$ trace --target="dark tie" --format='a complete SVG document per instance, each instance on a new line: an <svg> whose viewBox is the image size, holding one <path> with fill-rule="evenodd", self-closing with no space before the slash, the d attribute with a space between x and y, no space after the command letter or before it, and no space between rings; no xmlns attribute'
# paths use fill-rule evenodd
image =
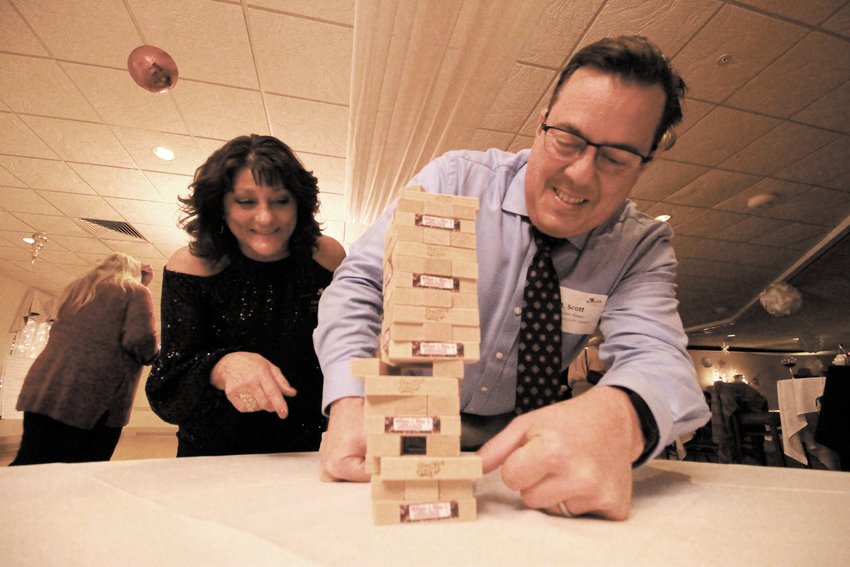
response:
<svg viewBox="0 0 850 567"><path fill-rule="evenodd" d="M561 306L559 282L550 253L557 240L542 234L532 227L532 234L537 246L537 251L528 269L524 290L520 328L517 367L516 413L520 414L560 401L561 367Z"/></svg>

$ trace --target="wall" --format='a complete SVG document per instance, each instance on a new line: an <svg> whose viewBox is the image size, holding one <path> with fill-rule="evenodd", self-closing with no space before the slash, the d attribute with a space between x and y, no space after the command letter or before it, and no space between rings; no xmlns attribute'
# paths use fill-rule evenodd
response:
<svg viewBox="0 0 850 567"><path fill-rule="evenodd" d="M28 286L0 275L0 373L5 365L11 347L13 335L7 331L12 324L20 304L29 288Z"/></svg>
<svg viewBox="0 0 850 567"><path fill-rule="evenodd" d="M718 375L731 382L733 374L739 373L744 375L745 380L767 398L770 409L778 409L776 384L778 380L792 378L788 368L782 366L781 361L787 354L771 354L712 351L704 350L688 350L695 364L700 386L705 389L712 385ZM798 373L801 368L809 368L814 376L822 376L832 359L832 355L819 356L796 356L796 366L790 369ZM703 361L711 364L710 368L704 365Z"/></svg>

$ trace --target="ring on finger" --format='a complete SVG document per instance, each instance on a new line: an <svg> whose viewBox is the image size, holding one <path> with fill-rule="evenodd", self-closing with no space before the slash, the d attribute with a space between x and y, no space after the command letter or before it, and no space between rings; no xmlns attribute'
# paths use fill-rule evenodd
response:
<svg viewBox="0 0 850 567"><path fill-rule="evenodd" d="M563 516L567 518L573 518L574 516L567 508L564 501L560 501L557 506L559 511L562 515Z"/></svg>
<svg viewBox="0 0 850 567"><path fill-rule="evenodd" d="M239 394L239 399L243 406L245 411L249 412L253 412L257 407L257 403L255 399L252 395L245 393Z"/></svg>

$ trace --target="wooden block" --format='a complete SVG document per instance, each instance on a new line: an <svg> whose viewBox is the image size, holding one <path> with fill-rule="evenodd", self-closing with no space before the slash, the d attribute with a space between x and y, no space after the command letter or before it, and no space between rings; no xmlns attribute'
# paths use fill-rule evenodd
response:
<svg viewBox="0 0 850 567"><path fill-rule="evenodd" d="M436 228L425 228L422 237L422 241L426 244L431 244L443 246L453 246L453 231L443 230Z"/></svg>
<svg viewBox="0 0 850 567"><path fill-rule="evenodd" d="M424 201L405 198L403 199L399 199L396 206L396 211L399 212L422 213L424 206Z"/></svg>
<svg viewBox="0 0 850 567"><path fill-rule="evenodd" d="M471 206L467 203L461 204L452 203L452 216L456 218L472 220L476 219L479 208L476 200L475 206Z"/></svg>
<svg viewBox="0 0 850 567"><path fill-rule="evenodd" d="M471 249L476 249L477 246L476 233L456 232L450 233L449 246ZM424 242L428 242L427 240L423 240Z"/></svg>
<svg viewBox="0 0 850 567"><path fill-rule="evenodd" d="M443 396L435 395L430 395L426 397L427 402L426 415L436 415L443 416L453 414L458 414L460 410L460 400L458 395Z"/></svg>
<svg viewBox="0 0 850 567"><path fill-rule="evenodd" d="M423 215L431 215L445 217L451 217L452 211L452 203L444 200L434 199L436 200L425 202L423 210Z"/></svg>
<svg viewBox="0 0 850 567"><path fill-rule="evenodd" d="M441 342L419 341L393 341L388 333L384 333L382 344L382 359L391 364L432 362L439 360L460 360L467 364L477 362L480 357L480 344L476 342Z"/></svg>
<svg viewBox="0 0 850 567"><path fill-rule="evenodd" d="M385 481L378 475L373 475L371 479L371 492L372 500L404 500L406 481ZM445 492L445 488L441 486L439 490ZM455 483L460 481L444 481L447 482Z"/></svg>
<svg viewBox="0 0 850 567"><path fill-rule="evenodd" d="M453 306L453 292L449 291L430 289L422 289L389 287L384 289L384 304L385 310L389 309L394 305L415 305L420 306L443 307L447 308Z"/></svg>
<svg viewBox="0 0 850 567"><path fill-rule="evenodd" d="M452 308L459 309L471 309L477 312L479 310L477 289L475 293L465 294L457 293L452 295Z"/></svg>
<svg viewBox="0 0 850 567"><path fill-rule="evenodd" d="M460 232L468 234L476 234L476 224L474 220L460 220Z"/></svg>
<svg viewBox="0 0 850 567"><path fill-rule="evenodd" d="M367 449L366 454L367 458L378 457L397 457L401 455L401 436L396 434L371 434L367 436Z"/></svg>
<svg viewBox="0 0 850 567"><path fill-rule="evenodd" d="M367 396L364 402L364 415L396 416L397 415L423 416L427 415L427 397L420 395L418 396Z"/></svg>
<svg viewBox="0 0 850 567"><path fill-rule="evenodd" d="M399 241L425 243L425 229L422 227L402 225L391 225L386 237L388 242ZM449 240L451 243L451 239L449 236Z"/></svg>
<svg viewBox="0 0 850 567"><path fill-rule="evenodd" d="M384 480L412 480L423 479L442 480L477 479L482 477L482 466L480 457L471 454L452 457L409 456L399 457L387 457L381 459L381 475Z"/></svg>
<svg viewBox="0 0 850 567"><path fill-rule="evenodd" d="M463 361L454 360L456 361L433 361L432 374L435 377L462 379L464 375L464 366Z"/></svg>
<svg viewBox="0 0 850 567"><path fill-rule="evenodd" d="M386 376L374 377L370 376L365 379L365 393L366 397L387 395L391 396L400 395L423 396L454 397L459 399L459 384L455 376L446 377L426 376L407 377L403 376ZM461 366L461 378L463 369Z"/></svg>
<svg viewBox="0 0 850 567"><path fill-rule="evenodd" d="M373 520L376 525L384 525L404 523L411 523L425 521L469 521L477 519L477 501L473 498L465 498L446 501L411 503L395 500L373 501Z"/></svg>
<svg viewBox="0 0 850 567"><path fill-rule="evenodd" d="M452 269L451 276L459 278L478 282L478 266L477 262L468 262L452 261ZM475 292L477 294L477 288Z"/></svg>
<svg viewBox="0 0 850 567"><path fill-rule="evenodd" d="M420 481L404 481L404 500L408 502L414 502L435 501L439 499L439 481L433 480L428 480Z"/></svg>
<svg viewBox="0 0 850 567"><path fill-rule="evenodd" d="M476 251L474 250L426 244L422 243L395 241L389 251L388 255L392 257L396 255L411 256L426 258L444 258L456 261L473 263L477 263ZM394 265L396 263L391 258L390 263Z"/></svg>
<svg viewBox="0 0 850 567"><path fill-rule="evenodd" d="M398 255L393 257L394 262L391 265L393 270L406 273L423 273L447 277L451 277L458 268L450 259L430 258L415 256ZM475 277L477 277L477 264L475 270ZM455 277L466 277L459 274Z"/></svg>
<svg viewBox="0 0 850 567"><path fill-rule="evenodd" d="M446 276L421 272L405 272L395 269L389 272L385 271L384 288L393 287L399 289L429 289L462 293L469 293L469 289L473 289L477 294L477 281L450 276Z"/></svg>
<svg viewBox="0 0 850 567"><path fill-rule="evenodd" d="M439 500L463 499L474 498L474 481L468 480L445 480L439 482Z"/></svg>
<svg viewBox="0 0 850 567"><path fill-rule="evenodd" d="M476 326L472 327L462 326L452 326L451 340L455 342L476 342L480 343L480 327Z"/></svg>
<svg viewBox="0 0 850 567"><path fill-rule="evenodd" d="M427 322L442 323L454 326L471 326L476 327L480 325L479 312L476 305L476 309L465 309L450 307L437 307L421 305L407 305L391 302L385 309L384 319L389 320L393 323L422 323Z"/></svg>
<svg viewBox="0 0 850 567"><path fill-rule="evenodd" d="M426 440L426 455L430 457L455 457L461 455L460 440L460 435L447 435L435 435L429 436Z"/></svg>
<svg viewBox="0 0 850 567"><path fill-rule="evenodd" d="M407 436L452 435L459 436L461 432L461 423L459 414L438 416L420 415L394 415L364 414L364 432L367 436L376 435L402 435Z"/></svg>
<svg viewBox="0 0 850 567"><path fill-rule="evenodd" d="M351 360L351 372L353 377L360 378L364 378L368 376L380 375L382 368L382 363L380 358L359 358Z"/></svg>
<svg viewBox="0 0 850 567"><path fill-rule="evenodd" d="M470 207L477 211L479 208L479 200L477 197L456 195L450 195L428 192L420 185L412 185L400 189L400 198L415 200L426 202L434 201L439 202L449 203L454 206L459 206Z"/></svg>
<svg viewBox="0 0 850 567"><path fill-rule="evenodd" d="M364 460L364 469L367 474L374 475L380 475L380 457L365 457Z"/></svg>

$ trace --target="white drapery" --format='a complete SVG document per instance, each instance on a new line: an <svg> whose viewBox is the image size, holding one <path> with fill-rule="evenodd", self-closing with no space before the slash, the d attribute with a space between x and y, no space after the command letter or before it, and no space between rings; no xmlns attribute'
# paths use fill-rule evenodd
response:
<svg viewBox="0 0 850 567"><path fill-rule="evenodd" d="M448 150L465 148L511 70L523 44L548 3L541 0L426 0L422 1L388 0L358 0L356 4L350 111L346 171L346 209L349 222L365 224L372 222L413 175L434 158Z"/></svg>

